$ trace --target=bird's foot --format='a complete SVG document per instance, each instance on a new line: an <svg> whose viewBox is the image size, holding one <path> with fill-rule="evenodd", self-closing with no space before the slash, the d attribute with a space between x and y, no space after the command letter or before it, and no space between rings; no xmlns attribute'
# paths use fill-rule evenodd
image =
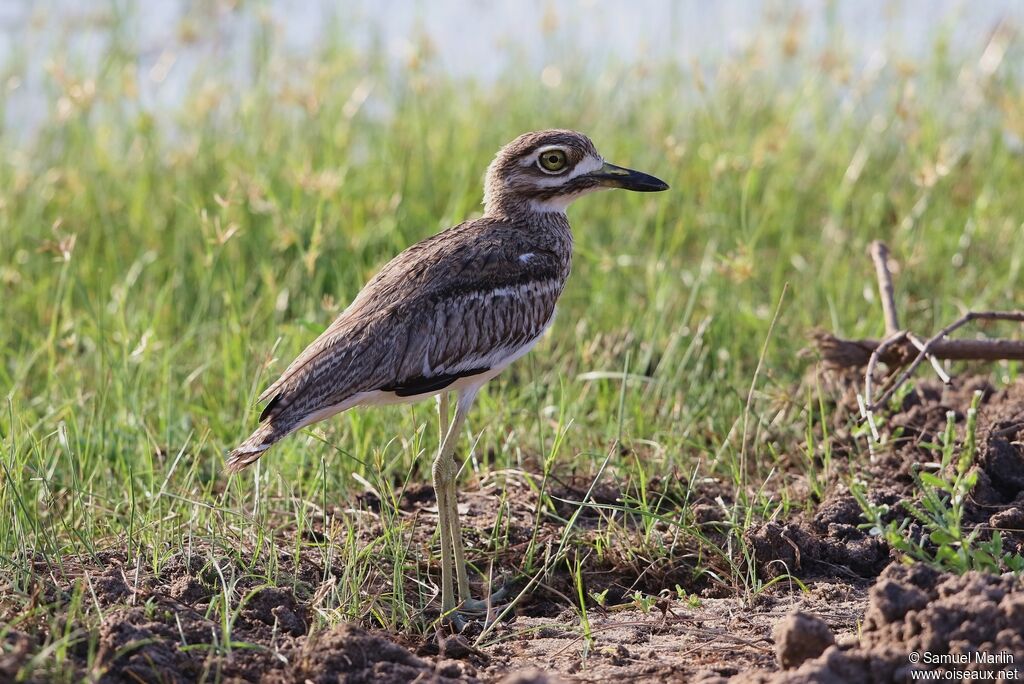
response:
<svg viewBox="0 0 1024 684"><path fill-rule="evenodd" d="M474 615L486 614L492 609L504 602L509 593L507 584L491 594L485 599L481 600L470 598L465 599L460 607L459 612Z"/></svg>
<svg viewBox="0 0 1024 684"><path fill-rule="evenodd" d="M481 621L485 624L496 617L495 613L504 603L506 598L510 593L508 587L504 586L484 600L468 598L456 609L446 614L445 621L452 628L455 633L466 635L472 634L475 630L482 629Z"/></svg>
<svg viewBox="0 0 1024 684"><path fill-rule="evenodd" d="M459 611L455 611L447 616L446 623L450 628L454 634L462 635L465 634L467 635L473 631L469 626L479 624L478 620L471 616L467 616Z"/></svg>

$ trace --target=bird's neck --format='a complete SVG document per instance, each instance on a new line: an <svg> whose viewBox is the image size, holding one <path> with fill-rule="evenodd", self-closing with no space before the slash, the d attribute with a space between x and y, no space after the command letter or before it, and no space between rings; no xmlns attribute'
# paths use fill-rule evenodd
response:
<svg viewBox="0 0 1024 684"><path fill-rule="evenodd" d="M503 197L485 199L484 217L532 224L541 223L563 224L568 228L568 219L565 210L567 206L556 206L516 200L510 201Z"/></svg>
<svg viewBox="0 0 1024 684"><path fill-rule="evenodd" d="M573 244L573 238L568 218L564 211L538 211L529 204L520 202L508 205L488 202L485 206L484 218L511 224L517 227L525 239L545 249L564 254L567 260L571 259Z"/></svg>
<svg viewBox="0 0 1024 684"><path fill-rule="evenodd" d="M542 249L561 255L565 261L565 276L567 277L573 249L573 236L567 215L563 212L548 212L524 210L503 215L500 219L516 226L524 241L535 248Z"/></svg>

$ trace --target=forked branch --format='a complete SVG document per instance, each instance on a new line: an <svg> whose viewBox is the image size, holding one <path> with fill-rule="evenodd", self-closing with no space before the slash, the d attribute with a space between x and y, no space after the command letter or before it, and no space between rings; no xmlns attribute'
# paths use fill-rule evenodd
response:
<svg viewBox="0 0 1024 684"><path fill-rule="evenodd" d="M889 249L880 241L873 241L869 250L875 269L887 336L882 340L846 340L821 332L815 334L815 342L826 365L835 369L866 367L862 411L872 425L872 412L889 400L925 360L929 361L938 376L947 384L951 380L939 360L1024 360L1024 340L998 339L968 340L949 340L947 336L973 321L1007 321L1024 323L1024 311L993 311L969 312L924 341L912 332L900 328L889 261ZM902 371L878 399L874 400L874 378L879 362L894 370L903 367Z"/></svg>
<svg viewBox="0 0 1024 684"><path fill-rule="evenodd" d="M984 312L969 312L943 329L925 342L915 357L883 395L876 401L872 403L870 394L865 394L869 410L874 410L887 401L893 394L913 373L933 350L937 343L956 330L973 321L980 320L993 321L997 320L1024 323L1024 311L988 311ZM869 366L868 374L873 369ZM872 353L873 358L877 353Z"/></svg>

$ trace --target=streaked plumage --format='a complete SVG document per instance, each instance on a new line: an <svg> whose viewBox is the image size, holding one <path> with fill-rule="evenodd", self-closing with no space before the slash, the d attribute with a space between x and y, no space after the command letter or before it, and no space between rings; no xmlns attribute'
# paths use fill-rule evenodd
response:
<svg viewBox="0 0 1024 684"><path fill-rule="evenodd" d="M532 224L512 218L482 218L465 223L420 242L394 258L365 287L346 310L289 367L259 398L269 402L261 415L261 431L237 449L239 466L285 435L312 421L362 403L387 403L436 394L461 377L485 374L536 341L550 322L570 269L572 240L565 214L548 213Z"/></svg>
<svg viewBox="0 0 1024 684"><path fill-rule="evenodd" d="M355 406L416 400L452 390L459 394L458 412L435 463L435 486L438 490L443 554L452 554L461 565L461 540L446 539L446 515L455 515L451 534L458 526L454 502L454 473L448 464L457 432L479 387L529 350L549 327L570 271L573 240L564 208L575 198L606 186L645 191L665 190L667 186L655 178L605 163L587 137L571 131L554 130L524 134L502 149L489 167L485 183L485 210L483 218L468 221L415 244L386 264L337 318L259 398L267 402L254 433L229 454L227 468L234 472L255 461L274 443L297 429ZM469 593L463 567L459 567L460 596ZM443 609L452 609L451 586L445 586ZM442 585L452 580L443 572Z"/></svg>

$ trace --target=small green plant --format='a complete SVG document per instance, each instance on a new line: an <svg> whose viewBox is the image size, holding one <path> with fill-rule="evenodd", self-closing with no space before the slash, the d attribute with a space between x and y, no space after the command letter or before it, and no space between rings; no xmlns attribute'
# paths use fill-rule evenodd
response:
<svg viewBox="0 0 1024 684"><path fill-rule="evenodd" d="M702 601L698 595L689 593L683 588L677 584L675 586L675 590L678 600L684 603L689 607L695 609L701 607Z"/></svg>
<svg viewBox="0 0 1024 684"><path fill-rule="evenodd" d="M828 423L826 419L827 412L824 395L819 385L816 400L808 394L807 401L808 409L805 430L805 448L803 453L807 478L814 500L820 501L824 499L826 489L832 473L832 441L830 437ZM820 426L821 434L820 438L816 435L815 424Z"/></svg>
<svg viewBox="0 0 1024 684"><path fill-rule="evenodd" d="M156 615L158 606L155 599L151 598L146 601L143 607L145 616L147 620L152 620Z"/></svg>
<svg viewBox="0 0 1024 684"><path fill-rule="evenodd" d="M585 597L587 593L584 588L584 575L583 568L586 558L581 558L577 556L574 561L567 560L569 571L573 579L579 607L580 624L583 631L583 658L585 659L589 654L594 642L594 637L587 610Z"/></svg>
<svg viewBox="0 0 1024 684"><path fill-rule="evenodd" d="M632 597L633 604L643 613L649 613L659 601L658 596L646 595L639 591L634 591Z"/></svg>
<svg viewBox="0 0 1024 684"><path fill-rule="evenodd" d="M885 504L876 504L869 500L865 482L853 480L850 489L868 521L863 527L882 537L906 558L927 563L941 570L962 573L973 570L997 573L1008 569L1019 574L1024 568L1024 556L1003 551L1001 534L997 531L986 541L978 540L982 529L979 525L967 531L964 526L964 505L977 481L977 470L973 468L976 453L977 409L982 393L976 392L968 411L963 444L958 446L956 438L955 414L949 411L941 443L932 447L941 454L940 462L916 465L913 472L917 496L899 504L910 516L890 520L891 508ZM914 520L920 527L920 533L910 528Z"/></svg>

